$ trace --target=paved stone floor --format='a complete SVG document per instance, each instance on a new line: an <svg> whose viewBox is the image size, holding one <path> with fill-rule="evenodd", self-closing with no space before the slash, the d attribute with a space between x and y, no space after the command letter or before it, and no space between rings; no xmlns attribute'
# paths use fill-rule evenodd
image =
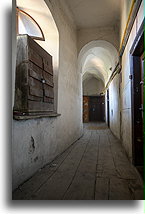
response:
<svg viewBox="0 0 145 214"><path fill-rule="evenodd" d="M143 199L143 181L135 168L131 165L119 140L116 139L106 125L101 123L96 124L90 123L84 125L84 135L51 163L40 170L30 179L13 192L13 200L136 200Z"/></svg>

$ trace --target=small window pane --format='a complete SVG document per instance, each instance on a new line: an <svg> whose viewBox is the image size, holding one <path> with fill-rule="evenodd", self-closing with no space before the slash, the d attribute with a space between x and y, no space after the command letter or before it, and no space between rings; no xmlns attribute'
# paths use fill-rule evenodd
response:
<svg viewBox="0 0 145 214"><path fill-rule="evenodd" d="M26 13L20 10L18 10L18 33L21 34L27 34L32 37L37 38L43 39L44 41L44 35L43 37L42 31L39 26L35 21L36 20L32 20L34 19Z"/></svg>

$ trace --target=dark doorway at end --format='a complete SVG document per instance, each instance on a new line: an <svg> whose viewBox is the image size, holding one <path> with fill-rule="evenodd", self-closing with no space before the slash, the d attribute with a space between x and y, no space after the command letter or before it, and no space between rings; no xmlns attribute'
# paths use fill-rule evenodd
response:
<svg viewBox="0 0 145 214"><path fill-rule="evenodd" d="M105 122L105 96L83 96L83 121L84 123L91 122Z"/></svg>

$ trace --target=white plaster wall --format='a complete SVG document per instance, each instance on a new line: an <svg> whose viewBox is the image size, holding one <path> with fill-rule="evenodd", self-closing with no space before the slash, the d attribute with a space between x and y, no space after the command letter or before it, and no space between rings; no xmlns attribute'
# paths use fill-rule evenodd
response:
<svg viewBox="0 0 145 214"><path fill-rule="evenodd" d="M111 130L118 139L120 139L120 93L119 84L120 80L120 76L118 73L118 76L117 74L111 83L109 87L109 107L110 113L109 111L110 119L110 128Z"/></svg>
<svg viewBox="0 0 145 214"><path fill-rule="evenodd" d="M131 104L131 80L129 79L130 71L130 50L131 48L138 31L139 28L142 22L144 17L143 10L143 2L142 2L132 29L128 42L123 55L122 58L122 75L121 94L121 115L122 113L121 129L122 141L126 151L131 161L132 161L132 123Z"/></svg>
<svg viewBox="0 0 145 214"><path fill-rule="evenodd" d="M95 96L100 95L100 94L103 90L104 89L104 85L103 81L97 79L93 77L92 78L84 80L83 83L83 95L88 96Z"/></svg>
<svg viewBox="0 0 145 214"><path fill-rule="evenodd" d="M132 2L132 0L121 0L121 12L120 27L120 39L124 38L123 37L124 32L126 25L128 17Z"/></svg>
<svg viewBox="0 0 145 214"><path fill-rule="evenodd" d="M50 118L34 119L26 121L13 121L13 149L12 153L13 159L12 163L13 165L13 189L15 188L32 175L40 168L50 161L55 157L62 152L71 144L79 138L82 134L82 103L81 74L77 72L77 41L75 25L73 23L71 19L66 13L67 8L63 6L63 2L56 0L51 1L46 0L46 3L49 7L54 18L59 31L59 65L58 88L58 112L61 116L54 118Z"/></svg>
<svg viewBox="0 0 145 214"><path fill-rule="evenodd" d="M108 123L108 119L107 115L108 111L107 104L107 92L106 90L105 97L105 121L107 125Z"/></svg>
<svg viewBox="0 0 145 214"><path fill-rule="evenodd" d="M124 33L126 25L129 15L129 14L131 7L133 1L131 0L120 0L122 1L121 4L121 12L120 27L120 40L122 40ZM136 26L136 30L138 31L140 25L141 25L143 18L144 13L143 9L144 11L143 0L140 7L140 8L138 12L138 14L136 18L136 22L135 20L136 24L135 24Z"/></svg>
<svg viewBox="0 0 145 214"><path fill-rule="evenodd" d="M91 28L79 29L77 32L78 40L77 45L78 43L78 54L82 48L88 43L94 40L104 40L110 42L118 51L119 45L119 27L117 26L113 27L105 27Z"/></svg>

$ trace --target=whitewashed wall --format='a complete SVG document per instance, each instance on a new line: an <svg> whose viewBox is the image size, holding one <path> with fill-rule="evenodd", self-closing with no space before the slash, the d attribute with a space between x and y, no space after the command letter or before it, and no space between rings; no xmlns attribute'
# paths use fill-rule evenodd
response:
<svg viewBox="0 0 145 214"><path fill-rule="evenodd" d="M122 108L121 106L122 114L122 127L121 132L123 144L130 159L131 161L132 159L132 130L131 126L132 122L131 107L131 80L129 79L130 71L130 50L131 48L138 31L140 27L144 17L143 8L143 2L142 2L133 26L129 39L122 58L122 85L121 89L122 101Z"/></svg>
<svg viewBox="0 0 145 214"><path fill-rule="evenodd" d="M101 94L104 88L104 84L103 81L97 79L93 77L92 78L84 80L83 83L83 95L88 96L96 96L100 95L100 92Z"/></svg>
<svg viewBox="0 0 145 214"><path fill-rule="evenodd" d="M129 79L130 71L130 50L144 17L143 10L143 2L142 2L133 26L128 42L123 55L122 58L122 79L120 91L120 101L119 98L119 78L117 75L114 79L110 85L109 90L110 88L109 96L110 94L110 127L113 133L119 138L119 136L121 137L123 145L131 161L132 161L132 124L131 103L131 80ZM122 31L124 30L125 23L124 23L126 19L126 13L123 12L121 21ZM120 116L120 110L121 112L121 119ZM122 34L123 36L123 32L119 32ZM123 9L126 6L124 5ZM113 113L111 112L113 109ZM125 4L126 0L124 3Z"/></svg>
<svg viewBox="0 0 145 214"><path fill-rule="evenodd" d="M26 121L13 121L13 141L12 152L13 162L12 160L13 168L13 189L14 189L23 182L35 173L38 169L42 167L49 162L59 154L64 151L67 147L79 138L82 134L82 120L81 107L82 103L81 88L81 74L77 72L77 41L75 25L73 23L62 1L55 0L51 1L46 0L46 3L49 7L54 18L59 31L59 65L58 88L58 112L61 116L54 118L48 118L34 119Z"/></svg>
<svg viewBox="0 0 145 214"><path fill-rule="evenodd" d="M118 139L120 139L120 92L119 85L120 79L120 75L116 75L116 76L111 83L109 87L109 108L110 112L109 110L110 120L110 128L111 130Z"/></svg>
<svg viewBox="0 0 145 214"><path fill-rule="evenodd" d="M77 41L78 47L78 52L88 43L95 40L104 40L110 42L117 50L119 47L119 35L118 26L114 27L104 27L92 28L80 29L77 31L78 43Z"/></svg>

